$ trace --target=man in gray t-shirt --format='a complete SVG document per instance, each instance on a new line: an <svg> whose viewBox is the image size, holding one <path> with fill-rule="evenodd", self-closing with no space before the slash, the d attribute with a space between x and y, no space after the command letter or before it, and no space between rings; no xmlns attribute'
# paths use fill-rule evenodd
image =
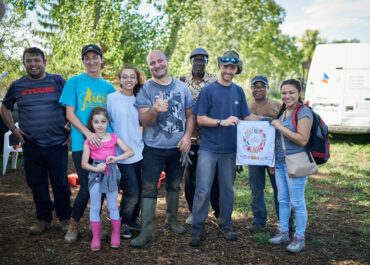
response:
<svg viewBox="0 0 370 265"><path fill-rule="evenodd" d="M162 169L166 174L166 200L167 204L166 215L166 226L172 231L179 234L183 234L186 230L177 221L178 202L181 178L183 173L183 168L180 163L180 159L181 153L188 153L191 145L191 137L195 120L191 118L191 113L194 102L189 89L184 83L169 76L168 69L168 61L164 53L158 50L151 51L147 58L147 63L153 77L146 82L136 97L136 101L135 106L139 109L140 120L144 129L144 144L142 168L142 184L141 199L142 225L140 235L129 243L134 247L141 247L154 240L154 221L158 189L157 185Z"/></svg>

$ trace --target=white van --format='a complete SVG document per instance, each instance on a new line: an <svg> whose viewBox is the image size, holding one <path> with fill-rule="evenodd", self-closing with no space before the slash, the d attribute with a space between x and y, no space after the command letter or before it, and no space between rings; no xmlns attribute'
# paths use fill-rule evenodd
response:
<svg viewBox="0 0 370 265"><path fill-rule="evenodd" d="M305 103L311 106L322 118L329 127L329 132L346 133L370 133L370 43L345 43L343 44L323 44L316 47L309 71L305 95Z"/></svg>

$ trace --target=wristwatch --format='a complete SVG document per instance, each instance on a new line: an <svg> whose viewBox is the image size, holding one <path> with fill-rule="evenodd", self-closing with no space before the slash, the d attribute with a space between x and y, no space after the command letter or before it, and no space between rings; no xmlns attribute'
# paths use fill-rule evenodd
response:
<svg viewBox="0 0 370 265"><path fill-rule="evenodd" d="M220 127L221 125L221 120L219 118L217 121L217 126Z"/></svg>
<svg viewBox="0 0 370 265"><path fill-rule="evenodd" d="M14 133L14 131L17 127L15 125L9 130L13 133Z"/></svg>

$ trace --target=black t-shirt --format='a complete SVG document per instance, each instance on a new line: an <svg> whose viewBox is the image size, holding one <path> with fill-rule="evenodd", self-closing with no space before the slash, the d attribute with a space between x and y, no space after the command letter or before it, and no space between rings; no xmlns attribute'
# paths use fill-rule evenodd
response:
<svg viewBox="0 0 370 265"><path fill-rule="evenodd" d="M40 146L49 146L61 144L65 141L68 134L64 127L67 122L64 108L58 103L64 86L65 80L60 76L46 73L46 77L41 80L32 80L25 76L13 82L10 86L2 102L8 109L12 109L14 104L17 103L19 111L19 127L25 134L25 136Z"/></svg>

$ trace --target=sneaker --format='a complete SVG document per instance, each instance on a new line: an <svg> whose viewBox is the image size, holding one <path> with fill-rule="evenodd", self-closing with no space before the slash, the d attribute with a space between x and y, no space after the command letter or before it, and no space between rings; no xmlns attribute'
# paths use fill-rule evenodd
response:
<svg viewBox="0 0 370 265"><path fill-rule="evenodd" d="M286 243L290 241L289 237L289 233L285 231L284 231L279 228L277 233L274 237L269 239L268 242L272 244L278 245L282 243Z"/></svg>
<svg viewBox="0 0 370 265"><path fill-rule="evenodd" d="M141 226L136 220L134 223L126 225L128 226L130 230L136 231L140 231L141 230Z"/></svg>
<svg viewBox="0 0 370 265"><path fill-rule="evenodd" d="M253 233L256 233L261 232L267 229L266 223L265 225L262 225L262 224L255 222L253 222L249 227L249 231Z"/></svg>
<svg viewBox="0 0 370 265"><path fill-rule="evenodd" d="M230 229L219 229L219 233L226 239L232 241L236 241L237 239L237 234Z"/></svg>
<svg viewBox="0 0 370 265"><path fill-rule="evenodd" d="M192 225L193 221L193 217L192 212L186 220L186 224L191 225Z"/></svg>
<svg viewBox="0 0 370 265"><path fill-rule="evenodd" d="M195 247L199 247L201 244L201 236L196 234L194 234L192 233L189 239L189 241L188 241L190 246Z"/></svg>
<svg viewBox="0 0 370 265"><path fill-rule="evenodd" d="M70 222L70 220L68 219L64 220L60 220L60 224L61 228L63 234L66 234L67 233Z"/></svg>
<svg viewBox="0 0 370 265"><path fill-rule="evenodd" d="M43 221L39 220L38 223L30 227L29 232L32 235L40 235L46 231L48 229L52 227L52 223L50 222Z"/></svg>
<svg viewBox="0 0 370 265"><path fill-rule="evenodd" d="M294 234L293 240L288 246L286 249L288 251L294 253L298 253L305 249L305 241L304 237L302 237L296 234Z"/></svg>
<svg viewBox="0 0 370 265"><path fill-rule="evenodd" d="M121 226L120 233L121 237L126 239L130 239L132 236L132 232L131 234L130 227L128 225L124 224Z"/></svg>

